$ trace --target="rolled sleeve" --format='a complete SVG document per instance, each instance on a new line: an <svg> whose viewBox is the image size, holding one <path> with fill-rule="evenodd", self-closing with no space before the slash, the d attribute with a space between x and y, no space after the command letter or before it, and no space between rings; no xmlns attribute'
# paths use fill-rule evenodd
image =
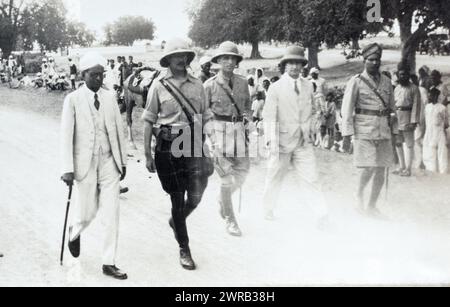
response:
<svg viewBox="0 0 450 307"><path fill-rule="evenodd" d="M149 123L154 124L157 122L160 108L160 104L157 84L153 84L149 91L145 110L144 111L142 117L143 120Z"/></svg>
<svg viewBox="0 0 450 307"><path fill-rule="evenodd" d="M355 76L347 84L342 104L342 132L343 136L351 136L355 134L354 123L354 114L355 110L356 102L358 98L358 88Z"/></svg>

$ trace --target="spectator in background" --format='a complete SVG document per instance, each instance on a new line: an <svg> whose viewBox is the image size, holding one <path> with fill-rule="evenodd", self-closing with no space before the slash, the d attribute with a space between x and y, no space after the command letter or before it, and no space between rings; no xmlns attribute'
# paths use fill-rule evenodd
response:
<svg viewBox="0 0 450 307"><path fill-rule="evenodd" d="M133 56L129 56L129 61L128 65L130 70L133 71L133 68L137 68L138 66L138 64L134 63L134 59Z"/></svg>
<svg viewBox="0 0 450 307"><path fill-rule="evenodd" d="M69 58L69 62L70 78L72 89L72 90L76 90L76 83L75 85L76 79L77 73L78 73L76 64L73 62L71 58Z"/></svg>
<svg viewBox="0 0 450 307"><path fill-rule="evenodd" d="M310 81L312 82L314 91L314 101L313 110L314 114L311 123L311 133L315 146L319 146L323 140L321 136L321 121L323 116L326 111L326 105L325 96L327 92L326 83L325 79L324 79L319 76L320 72L318 68L313 67L310 72L311 77Z"/></svg>
<svg viewBox="0 0 450 307"><path fill-rule="evenodd" d="M410 177L414 155L414 140L415 130L420 120L421 105L419 88L410 81L411 78L409 65L402 62L398 66L398 70L397 74L399 84L394 91L396 112L398 120L398 126L399 132L398 136L399 140L396 145L396 150L399 160L400 167L393 173L405 177Z"/></svg>
<svg viewBox="0 0 450 307"><path fill-rule="evenodd" d="M419 86L422 87L426 88L427 90L429 89L431 85L430 70L428 67L429 66L423 66L419 69L418 74L419 72Z"/></svg>
<svg viewBox="0 0 450 307"><path fill-rule="evenodd" d="M415 142L414 151L413 168L418 169L425 169L423 162L423 140L425 132L425 109L428 102L428 92L426 88L420 85L419 77L416 75L411 75L411 82L417 86L418 86L420 94L420 100L421 104L420 111L419 122L415 131L414 138Z"/></svg>
<svg viewBox="0 0 450 307"><path fill-rule="evenodd" d="M262 92L258 92L256 95L256 99L252 102L252 119L255 124L258 124L262 119L262 114L264 107L265 99L264 101L264 96Z"/></svg>
<svg viewBox="0 0 450 307"><path fill-rule="evenodd" d="M425 121L426 129L423 144L423 160L427 171L444 174L448 172L448 151L445 131L449 126L447 107L440 101L441 91L434 85L429 91L429 103L426 107L425 112ZM433 77L434 70L431 77Z"/></svg>
<svg viewBox="0 0 450 307"><path fill-rule="evenodd" d="M211 58L206 56L205 56L201 58L199 62L201 69L201 71L199 75L199 79L204 83L209 79L213 77L214 75L211 71Z"/></svg>
<svg viewBox="0 0 450 307"><path fill-rule="evenodd" d="M304 67L302 70L301 75L303 78L308 79L310 72L309 68L308 67Z"/></svg>
<svg viewBox="0 0 450 307"><path fill-rule="evenodd" d="M248 85L250 96L251 103L257 99L257 88L254 81L254 77L251 75L250 74L247 78Z"/></svg>

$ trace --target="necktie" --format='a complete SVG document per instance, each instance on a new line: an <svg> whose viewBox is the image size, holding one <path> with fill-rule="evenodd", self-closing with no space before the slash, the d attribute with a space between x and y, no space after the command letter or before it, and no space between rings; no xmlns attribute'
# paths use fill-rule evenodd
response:
<svg viewBox="0 0 450 307"><path fill-rule="evenodd" d="M295 88L294 89L297 95L301 94L300 93L297 82L297 80L293 83L295 83Z"/></svg>
<svg viewBox="0 0 450 307"><path fill-rule="evenodd" d="M231 79L229 82L229 85L230 89L234 90L233 89L233 83Z"/></svg>
<svg viewBox="0 0 450 307"><path fill-rule="evenodd" d="M100 106L100 101L99 103L97 92L94 96L95 102L94 100L94 105L97 110L99 110Z"/></svg>

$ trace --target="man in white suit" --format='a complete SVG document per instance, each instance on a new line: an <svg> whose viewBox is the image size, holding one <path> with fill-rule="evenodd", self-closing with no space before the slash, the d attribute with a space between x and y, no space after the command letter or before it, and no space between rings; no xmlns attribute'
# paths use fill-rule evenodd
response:
<svg viewBox="0 0 450 307"><path fill-rule="evenodd" d="M88 227L95 217L99 208L103 207L107 224L103 258L103 274L118 279L127 279L127 275L119 270L115 265L118 243L119 221L119 182L125 178L126 172L126 150L122 120L118 106L113 92L102 88L106 60L97 53L88 53L80 60L80 70L85 83L82 87L67 96L63 107L61 132L62 136L63 181L70 186L76 181L77 200L74 217L69 228L69 250L75 258L79 257L80 251L81 233Z"/></svg>
<svg viewBox="0 0 450 307"><path fill-rule="evenodd" d="M304 55L304 51L302 47L293 46L287 48L284 56L281 61L280 66L285 72L281 79L272 85L269 89L263 114L266 127L267 144L269 145L271 153L269 161L264 198L265 216L267 220L274 220L273 212L280 191L282 182L291 164L295 168L296 174L315 194L315 199L304 200L305 203L310 204L318 216L319 226L324 226L328 221L328 211L318 178L316 163L310 132L310 126L313 110L314 92L312 84L309 80L303 78L299 75L308 62Z"/></svg>

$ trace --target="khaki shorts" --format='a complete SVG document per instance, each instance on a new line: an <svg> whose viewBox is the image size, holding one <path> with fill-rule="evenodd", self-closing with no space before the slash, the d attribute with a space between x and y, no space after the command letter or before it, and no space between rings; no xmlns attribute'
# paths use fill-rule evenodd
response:
<svg viewBox="0 0 450 307"><path fill-rule="evenodd" d="M394 152L391 140L370 140L354 139L354 162L355 166L359 168L374 167L381 167L385 168L390 167L394 164Z"/></svg>

